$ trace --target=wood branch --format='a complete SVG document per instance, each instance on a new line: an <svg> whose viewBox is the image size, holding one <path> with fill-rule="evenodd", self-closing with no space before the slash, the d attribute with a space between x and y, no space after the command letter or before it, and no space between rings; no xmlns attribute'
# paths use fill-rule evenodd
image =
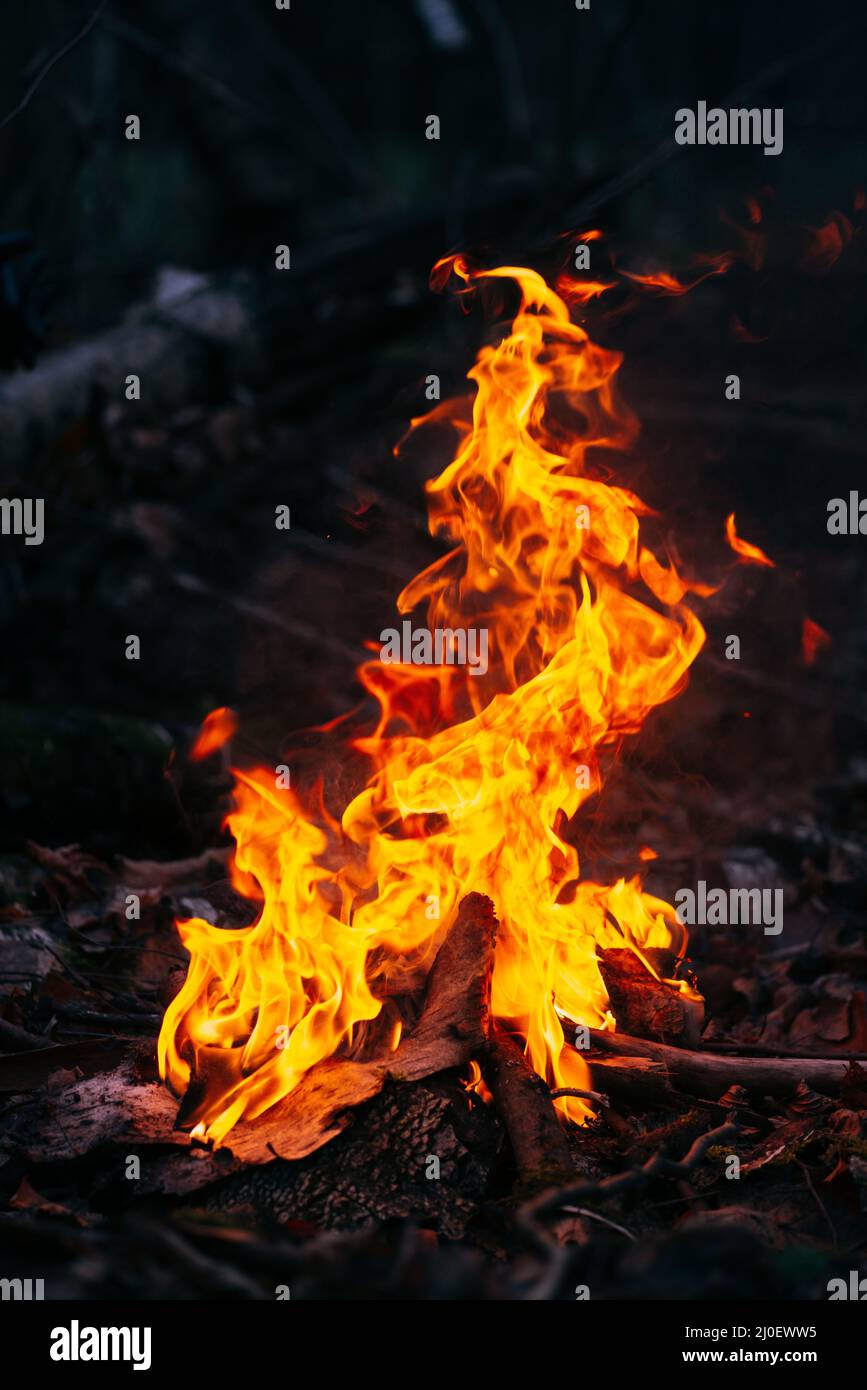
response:
<svg viewBox="0 0 867 1390"><path fill-rule="evenodd" d="M661 1083L698 1096L716 1100L733 1084L774 1096L785 1096L794 1091L801 1080L813 1089L832 1095L837 1094L849 1063L845 1054L835 1058L748 1057L712 1054L675 1047L618 1033L606 1033L590 1029L593 1050L608 1055L602 1059L582 1054L594 1070L594 1082L602 1090L614 1089L613 1076L618 1069L617 1062L605 1065L613 1057L620 1059L641 1059L659 1069ZM644 1070L643 1080L654 1074Z"/></svg>
<svg viewBox="0 0 867 1390"><path fill-rule="evenodd" d="M665 1106L676 1109L679 1105L686 1109L689 1103L674 1090L665 1067L661 1062L639 1057L586 1057L593 1070L594 1083L606 1094L614 1098L616 1102L634 1109L645 1107Z"/></svg>
<svg viewBox="0 0 867 1390"><path fill-rule="evenodd" d="M521 1182L528 1185L552 1179L552 1175L574 1172L568 1144L553 1106L547 1085L532 1069L524 1054L523 1047L510 1036L496 1029L492 1036L484 1073L498 1110L507 1129Z"/></svg>
<svg viewBox="0 0 867 1390"><path fill-rule="evenodd" d="M520 1223L529 1234L534 1234L533 1223L568 1204L619 1195L626 1191L643 1188L656 1177L688 1177L712 1147L721 1145L738 1136L741 1127L735 1116L694 1139L683 1158L678 1160L672 1159L660 1148L641 1165L598 1180L581 1179L564 1188L549 1190L530 1200L522 1209Z"/></svg>

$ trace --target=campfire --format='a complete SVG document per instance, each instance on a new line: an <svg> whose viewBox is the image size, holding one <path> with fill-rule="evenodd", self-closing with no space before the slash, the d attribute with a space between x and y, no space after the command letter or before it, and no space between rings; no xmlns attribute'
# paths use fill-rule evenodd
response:
<svg viewBox="0 0 867 1390"><path fill-rule="evenodd" d="M582 867L581 808L599 792L609 765L653 709L679 695L706 637L688 597L710 593L643 541L642 524L651 509L613 478L601 459L634 443L637 423L617 395L620 353L593 342L558 292L533 270L509 266L477 271L458 255L436 265L432 282L493 306L520 297L510 324L469 371L473 399L443 403L411 429L450 426L456 441L450 462L427 487L430 531L450 548L407 585L396 599L399 615L426 614L427 657L408 621L399 647L361 665L358 677L381 711L375 730L348 740L347 755L364 755L370 774L346 806L332 808L327 783L302 793L267 766L235 771L232 883L256 911L251 925L227 930L195 916L177 923L191 960L185 982L165 1013L159 1040L160 1073L184 1100L183 1121L194 1136L219 1143L242 1121L252 1121L293 1093L306 1075L332 1058L377 1063L400 1076L413 1049L417 1001L468 892L485 896L497 912L489 1006L495 1034L518 1042L532 1069L554 1091L561 1116L580 1124L593 1110L592 1079L575 1040L575 1025L610 1033L620 1022L618 1002L634 990L696 1008L701 1000L681 967L688 935L670 904L644 891L640 865L653 851L635 845L635 874L595 883ZM465 634L484 634L486 662L448 659L431 666L430 651L455 653ZM234 728L221 710L204 731L198 753L211 753Z"/></svg>
<svg viewBox="0 0 867 1390"><path fill-rule="evenodd" d="M56 1360L202 1369L214 1339L195 1302L229 1302L239 1360L285 1336L286 1314L244 1321L243 1302L593 1302L583 1326L606 1374L645 1373L648 1346L677 1363L826 1360L844 1320L813 1344L802 1302L867 1301L867 497L862 479L865 191L860 61L867 11L846 1L821 12L705 6L698 26L677 6L470 0L62 5L7 7L0 137L10 175L0 236L0 769L0 1300L44 1305L28 1340ZM617 1302L649 1302L647 1336L621 1337Z"/></svg>
<svg viewBox="0 0 867 1390"><path fill-rule="evenodd" d="M426 462L428 521L422 572L401 563L396 604L373 560L373 540L398 544L408 507L389 478L364 542L334 558L323 542L294 566L315 576L306 651L328 650L324 675L308 664L290 720L317 718L313 689L335 697L322 722L283 741L269 715L236 698L156 742L158 783L181 817L171 854L152 858L46 836L5 867L6 1007L0 1022L0 1081L10 1095L1 1141L8 1204L23 1230L32 1216L76 1222L81 1191L94 1224L75 1236L87 1285L113 1295L120 1267L146 1296L273 1296L274 1285L304 1299L356 1288L355 1260L371 1261L384 1288L405 1289L433 1251L423 1285L436 1298L470 1267L472 1295L540 1299L656 1291L674 1255L676 1297L715 1287L717 1268L755 1269L756 1297L765 1293L765 1253L807 1239L827 1252L822 1274L803 1283L811 1297L841 1277L837 1251L864 1231L856 1200L867 1116L864 952L851 937L849 904L862 901L864 861L855 826L863 783L858 767L835 774L840 814L792 781L799 717L827 700L833 638L793 600L792 555L778 563L751 538L754 510L726 478L694 526L671 523L679 492L656 512L641 497L658 494L652 428L639 449L637 420L651 409L646 360L621 401L619 330L655 301L674 311L691 294L731 293L728 253L695 262L695 274L609 272L591 281L511 265L482 270L460 255L437 263L432 278L485 332L465 390L410 423L394 470ZM248 661L283 618L250 584L236 612L261 625L240 657ZM784 606L794 617L776 648L785 682L756 662L757 638ZM375 487L358 466L340 480L349 528ZM338 610L342 586L359 590L371 627ZM348 689L361 637L370 637L357 708ZM280 532L268 564L305 543L303 531ZM43 1279L39 1243L15 1277ZM801 1290L783 1269L773 1287ZM763 772L788 759L778 785Z"/></svg>

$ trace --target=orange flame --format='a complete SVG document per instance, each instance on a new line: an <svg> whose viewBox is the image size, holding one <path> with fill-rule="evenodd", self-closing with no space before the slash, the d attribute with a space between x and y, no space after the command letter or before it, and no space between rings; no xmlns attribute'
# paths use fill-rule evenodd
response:
<svg viewBox="0 0 867 1390"><path fill-rule="evenodd" d="M237 889L260 904L254 925L226 931L197 918L177 924L191 958L186 982L166 1012L159 1040L160 1071L179 1093L196 1081L187 1120L217 1142L243 1117L254 1118L291 1091L310 1067L336 1053L359 1048L394 998L419 986L465 892L476 890L492 897L501 919L492 983L492 1011L504 1026L523 1035L531 1064L552 1086L588 1088L589 1069L564 1038L563 1019L609 1029L614 1023L596 957L597 947L667 948L682 956L687 939L671 905L645 892L638 876L603 885L582 876L576 816L601 785L605 761L654 708L678 694L706 637L685 598L698 590L641 542L640 519L650 511L631 491L602 481L597 452L630 445L637 427L614 390L622 355L594 344L560 297L535 271L513 266L478 272L452 257L433 271L440 286L455 272L467 295L492 286L521 296L512 325L496 345L483 347L468 377L476 385L471 418L451 412L458 439L454 458L428 488L431 533L448 542L448 552L414 579L397 599L402 615L426 603L428 629L486 629L490 640L488 669L365 662L358 675L381 708L377 728L351 745L373 763L370 777L336 822L276 785L271 769L236 773L235 809L227 821L236 843L232 878ZM579 1098L561 1097L556 1106L573 1121L589 1113Z"/></svg>
<svg viewBox="0 0 867 1390"><path fill-rule="evenodd" d="M484 1080L479 1063L475 1060L470 1061L470 1077L462 1082L468 1093L475 1093L486 1104L490 1103L493 1098L491 1093Z"/></svg>
<svg viewBox="0 0 867 1390"><path fill-rule="evenodd" d="M760 548L744 540L737 535L735 524L735 514L731 513L726 519L725 528L726 539L731 548L740 558L740 563L761 565L766 567L775 568L775 562L768 557Z"/></svg>
<svg viewBox="0 0 867 1390"><path fill-rule="evenodd" d="M199 761L216 751L231 739L238 727L237 715L229 707L220 707L209 713L203 721L195 742L189 754L190 761Z"/></svg>
<svg viewBox="0 0 867 1390"><path fill-rule="evenodd" d="M715 258L705 258L705 262L711 267L690 281L682 282L670 272L664 270L641 274L625 271L621 272L627 279L646 289L654 289L659 292L679 296L687 294L710 277L726 273L730 268L734 258L732 254L723 254Z"/></svg>

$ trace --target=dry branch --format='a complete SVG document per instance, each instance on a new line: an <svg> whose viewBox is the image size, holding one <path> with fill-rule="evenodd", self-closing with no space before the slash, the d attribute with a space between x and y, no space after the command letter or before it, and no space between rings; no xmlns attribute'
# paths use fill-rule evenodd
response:
<svg viewBox="0 0 867 1390"><path fill-rule="evenodd" d="M524 1205L518 1221L534 1242L540 1234L536 1221L558 1211L566 1204L621 1195L625 1192L643 1188L656 1177L688 1177L710 1148L725 1143L739 1134L740 1126L734 1117L695 1139L682 1159L671 1160L661 1148L639 1166L598 1180L583 1179L566 1187L545 1191Z"/></svg>
<svg viewBox="0 0 867 1390"><path fill-rule="evenodd" d="M714 1054L674 1047L618 1033L606 1033L590 1030L593 1049L608 1055L602 1059L584 1055L594 1069L594 1080L601 1090L616 1089L615 1074L622 1070L627 1075L635 1075L634 1059L643 1059L644 1065L640 1070L643 1082L659 1089L674 1087L700 1097L718 1099L733 1083L767 1095L782 1096L793 1092L802 1080L813 1089L833 1095L838 1093L849 1063L845 1055L832 1059L773 1057L750 1057ZM627 1066L621 1067L620 1059L625 1059Z"/></svg>

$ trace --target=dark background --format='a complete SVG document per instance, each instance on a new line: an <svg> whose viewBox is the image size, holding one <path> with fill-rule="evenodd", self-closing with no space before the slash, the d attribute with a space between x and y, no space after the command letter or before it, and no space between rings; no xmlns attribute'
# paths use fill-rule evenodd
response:
<svg viewBox="0 0 867 1390"><path fill-rule="evenodd" d="M166 791L165 761L213 705L232 704L243 714L240 756L275 762L300 743L296 730L352 710L362 695L352 673L363 645L393 619L393 595L440 548L425 535L422 483L448 460L445 437L391 456L411 417L425 411L424 377L438 372L445 394L458 390L489 325L426 286L432 261L461 245L483 262L514 261L559 270L580 229L602 227L601 266L664 267L688 280L694 255L742 246L750 198L761 208L762 266L738 265L687 295L590 306L590 331L626 352L622 393L643 422L642 442L619 474L664 514L659 531L694 569L715 580L727 564L721 521L735 509L740 530L777 559L777 570L741 570L702 612L711 636L690 696L652 721L645 744L692 774L777 789L826 778L863 746L864 540L826 535L826 502L859 483L864 364L863 249L856 204L864 179L864 12L858 4L704 5L611 0L579 13L569 0L379 0L374 5L295 0L290 12L239 0L106 5L89 31L27 92L94 10L54 1L6 15L0 65L4 109L25 105L0 128L4 188L1 232L27 234L33 246L8 261L0 402L4 435L27 415L27 444L0 452L2 495L45 496L48 534L41 549L0 539L0 756L5 772L0 837L12 848L28 837L132 851L191 848L209 832L188 807L196 788ZM237 294L246 322L214 339L184 330L151 362L133 324L160 318L153 286L166 272L204 275L197 292ZM776 158L750 147L680 148L672 142L675 109L699 101L784 108L784 151ZM110 344L56 410L21 405L28 380L55 401L55 376L79 347ZM853 235L826 274L804 259L809 233L837 209L852 221ZM805 613L830 630L835 645L809 673L799 651ZM742 635L742 663L722 663L725 635ZM123 377L142 371L142 402L124 400ZM292 506L292 532L273 530L276 504ZM742 401L724 401L727 373L741 374ZM291 246L292 271L274 271L274 246ZM142 661L124 660L126 634L142 637ZM440 142L423 138L428 113L442 119ZM124 139L125 116L141 118L141 141Z"/></svg>

